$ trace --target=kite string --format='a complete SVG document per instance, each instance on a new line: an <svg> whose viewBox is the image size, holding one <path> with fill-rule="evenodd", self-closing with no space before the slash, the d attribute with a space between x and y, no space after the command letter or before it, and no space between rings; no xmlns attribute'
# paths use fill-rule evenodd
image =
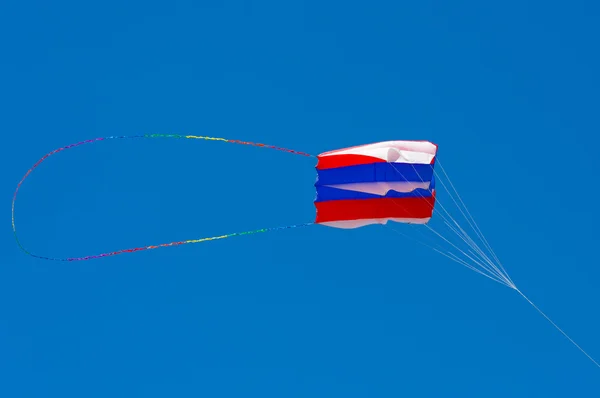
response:
<svg viewBox="0 0 600 398"><path fill-rule="evenodd" d="M585 351L554 322L542 311L523 293L519 289L515 288L516 291L535 309L548 321L576 347L593 362L596 366L600 368L600 364L597 362Z"/></svg>
<svg viewBox="0 0 600 398"><path fill-rule="evenodd" d="M412 238L405 234L386 224L383 225L397 233L422 245L429 248L438 253L464 266L469 269L486 277L494 281L504 285L508 286L503 280L499 279L493 275L489 275L480 271L476 268L471 265L467 262L451 252L446 253L439 249L433 246L418 240L414 238Z"/></svg>
<svg viewBox="0 0 600 398"><path fill-rule="evenodd" d="M484 246L488 250L492 257L496 262L496 264L489 258L479 246L459 224L453 219L453 221L465 237L467 237L470 242L470 246L479 253L481 257L506 279L509 284L514 288L515 284L497 256L474 219L450 178L450 177L443 167L440 159L438 157L435 162L439 165L457 197L464 208L464 212L452 193L446 185L443 178L434 170L433 171L444 189L450 197L476 235L482 242ZM443 207L440 202L440 206Z"/></svg>
<svg viewBox="0 0 600 398"><path fill-rule="evenodd" d="M548 316L524 294L521 290L517 288L508 275L504 268L477 224L475 220L464 203L440 162L442 170L460 201L468 215L467 217L441 179L437 173L438 178L442 183L442 185L452 199L476 234L482 241L493 257L497 262L500 269L493 264L489 258L485 255L474 241L443 207L442 208L471 243L465 242L478 252L482 254L489 263L495 267L493 268L503 276L503 281L495 281L502 283L515 290L541 315L565 337L593 363L600 368L600 364L595 360L581 347ZM494 278L480 272L476 269L472 267L461 259L454 259L450 257L454 253L444 253L432 248L440 253L450 258L483 275L495 280ZM426 226L445 240L443 236L440 235L427 225ZM445 220L447 225L450 227L449 223ZM392 165L399 174L399 171ZM415 170L422 180L416 169Z"/></svg>
<svg viewBox="0 0 600 398"><path fill-rule="evenodd" d="M492 275L497 275L501 280L506 281L505 286L512 287L513 283L500 272L494 264L490 262L484 254L481 258L482 262L490 264L494 270L490 269L484 265L470 257L463 251L439 233L429 226L424 226L433 232L455 248L481 268ZM462 240L470 247L474 248L478 252L482 252L464 231L448 211L443 206L438 197L436 201L442 208L442 209L454 224L458 226L465 236L452 228L444 215L440 212L436 213L445 221L447 226ZM395 167L393 163L388 162L396 172L406 180L406 177ZM422 182L425 182L416 169L413 164L413 168ZM426 199L418 189L414 191L423 199ZM430 205L433 211L435 206ZM395 200L393 203L397 204Z"/></svg>
<svg viewBox="0 0 600 398"><path fill-rule="evenodd" d="M452 188L456 194L460 202L463 206L466 212L470 218L473 222L474 226L469 223L479 237L490 252L500 267L509 278L508 274L504 268L501 262L497 256L481 230L477 224L474 218L471 214L451 180L449 176L446 172L444 168L440 159L437 159L437 162ZM465 218L467 218L462 211L452 195L446 187L442 180L440 179L441 183L448 192L450 196Z"/></svg>
<svg viewBox="0 0 600 398"><path fill-rule="evenodd" d="M529 304L553 326L593 363L600 368L600 364L580 346L564 331L547 315L520 290L516 286L511 279L479 227L476 222L454 185L438 159L438 162L442 171L448 180L467 214L465 214L456 201L453 196L437 173L436 174L442 185L452 199L476 234L481 240L486 248L488 249L502 271L502 273L506 278L506 282L510 283L510 287L517 291ZM473 241L463 229L457 223L457 226L469 239L472 243L474 248L478 248L477 244ZM500 271L497 267L493 267L497 270Z"/></svg>
<svg viewBox="0 0 600 398"><path fill-rule="evenodd" d="M88 144L111 140L132 139L166 138L181 139L190 139L212 141L217 141L234 144L252 146L265 148L307 157L316 157L311 154L286 148L254 142L235 140L217 137L175 134L143 134L145 135L113 136L109 136L90 139L71 144L54 150L41 157L25 174L18 183L13 195L11 207L11 220L14 238L17 244L22 251L27 254L34 257L47 260L62 261L80 261L138 251L154 249L161 247L172 246L193 243L197 243L212 240L222 239L234 236L251 234L307 226L313 223L300 224L283 227L276 227L206 238L174 242L152 246L148 246L129 249L125 249L101 254L82 257L60 258L54 258L35 255L31 253L23 246L18 237L16 229L15 216L15 205L19 191L23 183L36 168L42 163L50 157L63 151Z"/></svg>
<svg viewBox="0 0 600 398"><path fill-rule="evenodd" d="M459 248L428 225L424 225L429 229L460 252L477 265L481 266L485 270L491 273L489 275L482 272L473 266L463 259L451 252L445 253L439 249L415 239L416 242L421 244L445 256L458 263L463 265L468 268L480 274L506 286L511 288L504 280L501 276L497 276L478 261L474 259ZM391 229L395 232L401 235L406 236L406 235L389 226L385 225ZM399 205L396 201L391 201L396 205L406 210L404 207Z"/></svg>
<svg viewBox="0 0 600 398"><path fill-rule="evenodd" d="M494 270L493 272L500 274L503 279L509 279L507 275L502 275L502 272L495 266L466 232L443 205L440 198L436 196L436 202L461 232L457 232L449 223L447 219L442 214L438 212L449 228L469 246L473 248L480 255L483 262L487 262ZM442 180L438 176L438 179L446 190L452 199L456 202ZM410 164L421 181L424 182L422 177L413 164ZM435 173L434 166L430 165L434 173ZM422 198L425 197L417 191ZM395 167L394 168L398 173L399 171ZM434 210L433 205L431 210Z"/></svg>

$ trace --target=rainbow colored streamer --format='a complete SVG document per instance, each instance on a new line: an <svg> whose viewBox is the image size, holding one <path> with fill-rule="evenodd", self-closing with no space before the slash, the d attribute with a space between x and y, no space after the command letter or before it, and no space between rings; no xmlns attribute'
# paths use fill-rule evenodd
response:
<svg viewBox="0 0 600 398"><path fill-rule="evenodd" d="M12 212L12 228L15 239L20 249L25 253L33 257L46 260L59 261L82 261L118 255L122 254L187 244L191 244L223 239L238 236L269 232L313 225L313 223L308 223L279 227L274 227L210 237L152 245L128 249L124 249L100 254L81 257L55 258L36 255L31 253L23 246L18 238L15 222L15 204L19 190L23 183L34 170L49 157L65 150L88 144L115 139L167 138L180 139L191 139L213 141L218 141L235 144L259 147L276 150L307 157L316 157L307 153L270 145L258 143L214 137L189 135L169 134L148 134L146 135L114 136L102 137L83 141L59 148L45 155L36 162L25 174L17 185L13 197L11 210Z"/></svg>

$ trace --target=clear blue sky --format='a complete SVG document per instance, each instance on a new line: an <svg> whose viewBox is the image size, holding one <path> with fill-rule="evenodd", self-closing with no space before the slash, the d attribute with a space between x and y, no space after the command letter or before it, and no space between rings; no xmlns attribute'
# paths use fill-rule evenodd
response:
<svg viewBox="0 0 600 398"><path fill-rule="evenodd" d="M242 1L94 2L37 1L3 2L0 13L0 128L3 140L0 177L5 214L0 240L0 397L32 397L399 397L599 397L600 371L515 293L380 227L343 231L321 227L257 235L79 263L45 263L21 254L11 237L9 206L16 183L38 158L57 147L98 136L155 133L189 133L263 142L315 153L352 145L395 139L428 139L440 144L440 158L517 285L593 356L600 360L600 270L598 260L597 160L600 99L598 1L355 2L351 1ZM313 220L314 160L253 148L205 142L151 140L102 143L66 152L48 161L23 185L16 217L24 244L38 254L54 256L77 256L130 247Z"/></svg>

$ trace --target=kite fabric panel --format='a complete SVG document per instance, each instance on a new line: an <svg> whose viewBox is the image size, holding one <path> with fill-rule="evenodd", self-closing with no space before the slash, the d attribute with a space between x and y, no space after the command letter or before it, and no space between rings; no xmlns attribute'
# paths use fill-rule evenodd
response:
<svg viewBox="0 0 600 398"><path fill-rule="evenodd" d="M373 224L385 224L389 221L405 223L424 224L430 220L435 204L435 189L434 166L438 146L428 141L388 141L326 152L318 155L315 205L317 214L315 223L336 228L356 228Z"/></svg>

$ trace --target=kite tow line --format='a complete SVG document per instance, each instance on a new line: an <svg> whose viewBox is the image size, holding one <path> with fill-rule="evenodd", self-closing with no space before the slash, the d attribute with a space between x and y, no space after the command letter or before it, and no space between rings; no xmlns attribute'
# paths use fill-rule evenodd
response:
<svg viewBox="0 0 600 398"><path fill-rule="evenodd" d="M566 338L598 367L600 368L600 364L593 358L570 337L553 321L543 312L523 293L519 289L515 287L515 290L536 310Z"/></svg>
<svg viewBox="0 0 600 398"><path fill-rule="evenodd" d="M100 254L80 257L56 258L49 257L32 254L21 244L16 231L15 220L15 204L19 190L23 183L34 170L49 157L63 151L88 144L97 143L102 141L128 139L170 138L177 139L190 139L212 141L218 141L235 144L266 148L306 157L316 157L307 153L270 145L259 143L228 139L224 138L190 135L168 134L147 134L145 135L117 136L102 137L86 140L59 148L45 155L40 159L27 171L18 184L13 195L12 206L12 226L14 237L20 249L29 256L45 260L70 262L75 261L82 261L118 255L121 254L155 249L165 247L197 243L228 238L238 236L282 230L303 227L313 225L313 223L308 223L285 226L266 228L255 230L228 234L217 236L166 243L155 245L151 245L128 249L124 249Z"/></svg>

